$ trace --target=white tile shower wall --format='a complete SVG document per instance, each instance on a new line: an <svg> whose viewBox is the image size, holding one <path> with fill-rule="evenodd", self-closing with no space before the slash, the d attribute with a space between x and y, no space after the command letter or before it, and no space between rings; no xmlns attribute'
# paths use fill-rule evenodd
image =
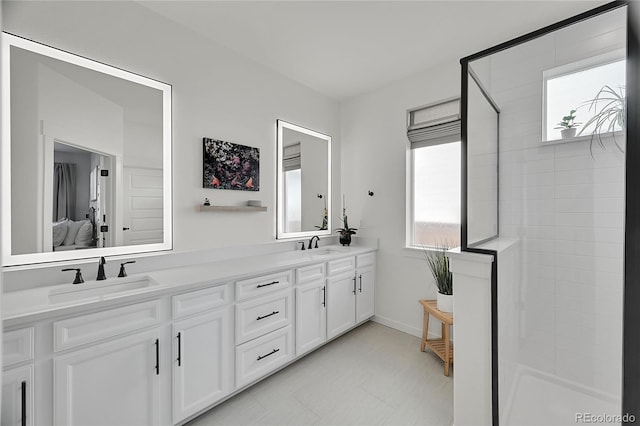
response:
<svg viewBox="0 0 640 426"><path fill-rule="evenodd" d="M590 140L542 146L542 70L624 46L624 17L619 13L604 16L597 22L585 23L495 55L492 61L492 94L501 109L500 126L500 235L521 238L521 274L505 296L517 309L508 315L517 323L518 339L508 339L502 358L508 363L521 363L617 396L621 385L621 360L624 209L624 155L608 141L604 150L595 142L590 153ZM505 385L510 378L503 376Z"/></svg>

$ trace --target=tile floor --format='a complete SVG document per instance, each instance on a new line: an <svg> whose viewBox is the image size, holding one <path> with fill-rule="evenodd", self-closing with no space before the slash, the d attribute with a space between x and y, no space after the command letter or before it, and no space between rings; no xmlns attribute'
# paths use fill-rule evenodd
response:
<svg viewBox="0 0 640 426"><path fill-rule="evenodd" d="M443 376L443 362L430 351L420 352L420 342L418 338L373 322L368 322L301 359L284 369L223 403L190 422L188 426L234 425L451 425L453 414L453 373L448 377Z"/></svg>

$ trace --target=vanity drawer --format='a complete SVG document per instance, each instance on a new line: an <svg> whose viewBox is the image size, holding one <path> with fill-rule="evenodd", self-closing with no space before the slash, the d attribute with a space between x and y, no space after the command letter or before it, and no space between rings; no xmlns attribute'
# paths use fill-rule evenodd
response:
<svg viewBox="0 0 640 426"><path fill-rule="evenodd" d="M26 328L3 333L2 361L5 368L21 362L31 360L34 358L34 328L32 327Z"/></svg>
<svg viewBox="0 0 640 426"><path fill-rule="evenodd" d="M270 296L248 301L236 305L236 344L240 344L290 324L292 315L292 291L289 289Z"/></svg>
<svg viewBox="0 0 640 426"><path fill-rule="evenodd" d="M264 376L290 361L293 357L292 330L291 326L286 327L254 340L241 345L236 348L236 384L238 388L250 383Z"/></svg>
<svg viewBox="0 0 640 426"><path fill-rule="evenodd" d="M281 272L257 277L236 282L236 301L241 301L252 297L270 293L290 287L291 283L291 271Z"/></svg>
<svg viewBox="0 0 640 426"><path fill-rule="evenodd" d="M54 336L54 351L56 352L105 339L154 325L159 324L161 320L161 306L160 299L107 310L95 313L54 322L53 326Z"/></svg>
<svg viewBox="0 0 640 426"><path fill-rule="evenodd" d="M375 254L376 253L372 252L371 253L361 254L363 255L358 255L356 258L356 265L358 268L366 266L373 265L375 262Z"/></svg>
<svg viewBox="0 0 640 426"><path fill-rule="evenodd" d="M355 268L355 259L353 256L345 258L333 260L328 262L328 268L327 275L333 275L354 270Z"/></svg>
<svg viewBox="0 0 640 426"><path fill-rule="evenodd" d="M322 264L312 265L296 269L296 284L300 284L305 283L324 278L325 274L325 263L320 263Z"/></svg>
<svg viewBox="0 0 640 426"><path fill-rule="evenodd" d="M172 310L174 319L185 317L189 315L226 305L231 302L231 284L225 284L194 291L177 295L172 297Z"/></svg>

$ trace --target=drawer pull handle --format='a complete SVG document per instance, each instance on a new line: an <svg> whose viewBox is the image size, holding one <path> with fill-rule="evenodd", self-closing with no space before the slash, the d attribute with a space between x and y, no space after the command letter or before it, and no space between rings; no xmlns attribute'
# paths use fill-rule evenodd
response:
<svg viewBox="0 0 640 426"><path fill-rule="evenodd" d="M159 339L156 339L155 342L155 349L156 363L155 367L156 375L159 375Z"/></svg>
<svg viewBox="0 0 640 426"><path fill-rule="evenodd" d="M362 293L362 275L359 275L359 292Z"/></svg>
<svg viewBox="0 0 640 426"><path fill-rule="evenodd" d="M259 356L257 358L258 361L276 353L277 352L279 352L279 349L274 349L269 353L265 355Z"/></svg>
<svg viewBox="0 0 640 426"><path fill-rule="evenodd" d="M181 333L180 331L177 335L178 353L177 360L178 366L181 366Z"/></svg>
<svg viewBox="0 0 640 426"><path fill-rule="evenodd" d="M262 316L258 316L257 319L258 321L277 314L280 312L278 311L273 311L272 313Z"/></svg>
<svg viewBox="0 0 640 426"><path fill-rule="evenodd" d="M279 281L275 280L277 281L273 281L269 283L261 284L257 285L257 288L259 288L268 286L273 285L279 283Z"/></svg>
<svg viewBox="0 0 640 426"><path fill-rule="evenodd" d="M21 424L22 426L26 426L27 422L26 419L27 415L26 396L26 381L22 381L21 384Z"/></svg>
<svg viewBox="0 0 640 426"><path fill-rule="evenodd" d="M322 289L323 295L323 299L322 306L325 306L326 308L326 287L325 285Z"/></svg>
<svg viewBox="0 0 640 426"><path fill-rule="evenodd" d="M354 275L353 280L353 289L352 291L355 296L356 294L356 285L357 279Z"/></svg>

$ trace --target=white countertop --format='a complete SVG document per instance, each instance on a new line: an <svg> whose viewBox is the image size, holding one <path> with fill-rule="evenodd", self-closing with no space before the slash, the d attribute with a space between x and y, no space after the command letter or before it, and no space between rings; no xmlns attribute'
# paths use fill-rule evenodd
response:
<svg viewBox="0 0 640 426"><path fill-rule="evenodd" d="M342 257L356 255L376 250L374 246L326 246L318 249L281 252L256 256L231 259L130 275L125 279L113 277L101 282L89 281L79 285L65 284L4 293L2 303L2 318L5 327L29 321L39 320L55 315L65 315L78 311L93 310L111 306L188 290L213 284L220 284L265 273L274 272L323 262ZM49 293L69 290L74 290L79 286L118 284L124 281L129 282L148 278L153 283L149 286L97 296L56 303L51 302ZM326 253L327 249L333 252Z"/></svg>

